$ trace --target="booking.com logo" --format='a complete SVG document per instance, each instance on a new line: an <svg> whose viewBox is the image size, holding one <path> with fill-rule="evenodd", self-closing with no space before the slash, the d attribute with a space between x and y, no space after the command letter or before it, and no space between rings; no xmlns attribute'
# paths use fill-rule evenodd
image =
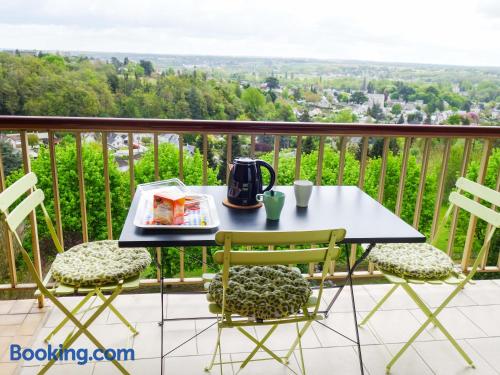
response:
<svg viewBox="0 0 500 375"><path fill-rule="evenodd" d="M17 344L10 344L10 361L16 361L23 360L29 362L34 360L43 361L49 361L53 360L58 361L76 361L78 365L84 365L91 361L110 361L115 360L122 361L135 360L135 351L131 348L112 348L91 350L84 348L72 349L74 348L64 348L63 350L62 344L54 347L50 344L48 344L47 348L40 348L36 349L24 348Z"/></svg>

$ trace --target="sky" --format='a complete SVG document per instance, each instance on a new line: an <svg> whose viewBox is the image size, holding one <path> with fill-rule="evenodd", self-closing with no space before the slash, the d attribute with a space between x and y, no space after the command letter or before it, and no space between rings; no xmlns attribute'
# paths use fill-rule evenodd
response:
<svg viewBox="0 0 500 375"><path fill-rule="evenodd" d="M0 49L22 49L205 55L281 57L299 57L323 59L347 59L377 61L486 66L500 66L500 0L251 0L0 0Z"/></svg>

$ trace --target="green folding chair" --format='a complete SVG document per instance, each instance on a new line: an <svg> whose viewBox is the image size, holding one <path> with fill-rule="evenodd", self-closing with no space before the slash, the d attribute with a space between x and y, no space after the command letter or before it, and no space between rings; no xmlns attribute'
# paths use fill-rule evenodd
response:
<svg viewBox="0 0 500 375"><path fill-rule="evenodd" d="M34 173L29 173L14 183L0 194L0 210L9 230L17 241L30 275L34 280L37 286L35 297L43 296L47 298L66 316L45 339L46 343L69 322L73 323L75 327L71 333L65 339L59 352L68 348L83 334L99 349L104 350L105 348L91 332L87 329L108 307L135 336L138 332L112 304L118 295L124 290L131 290L139 287L139 274L127 280L121 280L116 283L96 286L76 287L71 285L55 282L51 288L48 283L53 282L51 270L42 281L31 260L29 253L24 249L22 241L18 234L17 229L36 208L40 207L53 242L59 254L64 252L56 234L55 229L44 205L44 195L42 191L36 188L37 178ZM84 295L83 299L70 311L56 296L66 296L76 294ZM39 373L44 375L57 360L51 359L42 369ZM126 370L118 361L113 359L112 363L124 374L129 374ZM83 323L76 315L94 311ZM82 308L94 297L88 307ZM9 208L14 204L15 208L9 212ZM99 299L103 303L94 305ZM112 293L106 298L105 293ZM24 193L28 194L23 200Z"/></svg>
<svg viewBox="0 0 500 375"><path fill-rule="evenodd" d="M381 258L380 253L390 258L390 252L395 249L394 245L381 245L373 250L369 257L375 263L387 280L394 285L359 325L366 324L373 315L394 292L398 287L402 287L421 310L426 315L427 319L385 367L388 374L392 366L426 328L431 322L439 329L451 343L470 366L475 367L472 360L437 318L442 311L449 303L473 278L496 230L500 225L500 213L480 203L479 199L496 207L500 207L500 192L496 191L464 178L459 178L456 184L458 191L451 193L449 200L451 204L441 225L446 223L454 206L458 207L485 221L488 225L484 243L477 255L470 271L466 276L460 272L450 272L440 277L428 277L433 273L439 273L443 270L436 269L436 264L429 264L426 270L412 269L406 276L403 269L397 269L401 272L394 272L400 264L395 260L387 259L387 263ZM457 286L433 313L423 300L414 290L410 284L424 284L422 283L437 284L451 284ZM405 262L414 266L420 262L416 258L418 253L425 250L424 246L431 247L427 244L397 244L396 246L404 245L406 249ZM436 261L441 261L444 256L453 268L453 260L439 249L434 248L437 257ZM471 199L460 193L463 191L475 196L476 200ZM421 277L417 276L420 270Z"/></svg>
<svg viewBox="0 0 500 375"><path fill-rule="evenodd" d="M216 234L216 242L224 247L224 251L217 251L214 255L214 261L222 266L222 303L218 304L209 297L209 312L217 314L218 324L218 330L215 348L210 364L204 369L209 372L214 365L222 365L228 363L241 363L240 370L248 364L259 350L266 352L271 357L257 360L269 360L273 359L286 366L295 373L288 365L290 357L298 345L300 356L302 373L306 374L302 350L301 339L314 321L323 319L318 312L320 305L324 281L327 275L330 263L338 258L340 250L335 244L345 237L345 229L331 230L288 232L231 232L221 231ZM307 264L316 262L322 266L322 273L319 282L319 292L317 296L310 296L306 302L300 307L300 311L294 311L279 318L257 319L239 315L227 310L229 289L233 285L229 276L231 266L262 266ZM235 328L256 345L254 350L242 361L223 362L221 354L221 336L222 330L228 328ZM266 342L278 327L284 324L295 324L297 335L285 357L281 357L266 346ZM328 247L302 250L252 251L233 251L233 246L301 245L314 243L319 244L328 244ZM259 340L250 334L244 327L265 326L270 327L269 331ZM298 278L303 281L300 271L291 267L293 271L299 273ZM219 363L215 361L219 352ZM303 323L301 329L298 323ZM272 308L277 306L268 306Z"/></svg>

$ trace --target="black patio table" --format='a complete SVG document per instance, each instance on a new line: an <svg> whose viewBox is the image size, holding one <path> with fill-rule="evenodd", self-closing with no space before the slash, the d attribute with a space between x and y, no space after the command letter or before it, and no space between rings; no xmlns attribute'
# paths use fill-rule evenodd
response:
<svg viewBox="0 0 500 375"><path fill-rule="evenodd" d="M345 282L336 286L338 290L323 313L326 317L344 287L349 284L351 291L351 297L356 334L356 340L351 340L357 344L361 373L364 373L357 321L352 274L356 268L368 255L376 243L406 243L425 242L426 237L356 186L314 186L308 208L297 208L292 186L278 186L274 190L282 191L286 196L280 220L275 222L266 220L265 209L241 210L229 208L223 205L222 201L226 196L227 186L193 186L188 189L193 192L213 195L215 201L220 222L219 227L211 230L185 230L144 229L136 227L133 223L139 201L139 194L135 194L119 239L119 247L168 247L215 246L215 234L218 230L235 231L298 231L342 228L346 229L346 235L341 244L368 244L364 252L349 269ZM161 285L162 313L161 325L168 320L163 314L163 281ZM349 256L349 248L345 246L346 260ZM163 280L163 268L160 264L160 276ZM162 359L163 357L163 328L162 330Z"/></svg>

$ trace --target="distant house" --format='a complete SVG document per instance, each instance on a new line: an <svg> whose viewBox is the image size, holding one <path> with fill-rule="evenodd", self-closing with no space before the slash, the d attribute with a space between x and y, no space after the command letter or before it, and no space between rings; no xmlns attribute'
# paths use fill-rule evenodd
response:
<svg viewBox="0 0 500 375"><path fill-rule="evenodd" d="M392 100L390 98L388 102L392 105L398 104L401 105L402 108L404 108L405 104L406 103L402 100Z"/></svg>
<svg viewBox="0 0 500 375"><path fill-rule="evenodd" d="M177 134L162 134L158 136L159 142L160 143L170 143L174 145L178 146L179 142L179 135Z"/></svg>
<svg viewBox="0 0 500 375"><path fill-rule="evenodd" d="M404 108L405 111L410 112L415 111L416 109L416 104L413 102L407 102L409 103L405 103L403 108Z"/></svg>
<svg viewBox="0 0 500 375"><path fill-rule="evenodd" d="M5 134L5 139L11 144L14 149L20 149L21 147L21 141L20 134L7 134L6 136Z"/></svg>
<svg viewBox="0 0 500 375"><path fill-rule="evenodd" d="M331 104L325 96L323 96L320 101L315 104L317 107L325 109L331 108Z"/></svg>
<svg viewBox="0 0 500 375"><path fill-rule="evenodd" d="M46 146L48 143L48 138L49 140L48 133L49 132L38 132L35 134L37 134L39 141L40 142L44 143Z"/></svg>
<svg viewBox="0 0 500 375"><path fill-rule="evenodd" d="M97 142L96 133L82 133L82 139L84 143L93 143Z"/></svg>
<svg viewBox="0 0 500 375"><path fill-rule="evenodd" d="M125 133L112 133L108 134L108 146L109 146L114 149L119 149L124 147L128 145L128 135Z"/></svg>
<svg viewBox="0 0 500 375"><path fill-rule="evenodd" d="M16 141L11 137L5 136L0 136L0 141L1 141L9 145L15 150L17 149L16 145Z"/></svg>
<svg viewBox="0 0 500 375"><path fill-rule="evenodd" d="M380 107L384 107L385 96L382 94L366 94L366 95L368 98L368 106L371 107L376 104L380 106Z"/></svg>
<svg viewBox="0 0 500 375"><path fill-rule="evenodd" d="M322 114L322 113L321 109L317 108L315 108L310 111L309 110L309 115L310 117L314 117Z"/></svg>

